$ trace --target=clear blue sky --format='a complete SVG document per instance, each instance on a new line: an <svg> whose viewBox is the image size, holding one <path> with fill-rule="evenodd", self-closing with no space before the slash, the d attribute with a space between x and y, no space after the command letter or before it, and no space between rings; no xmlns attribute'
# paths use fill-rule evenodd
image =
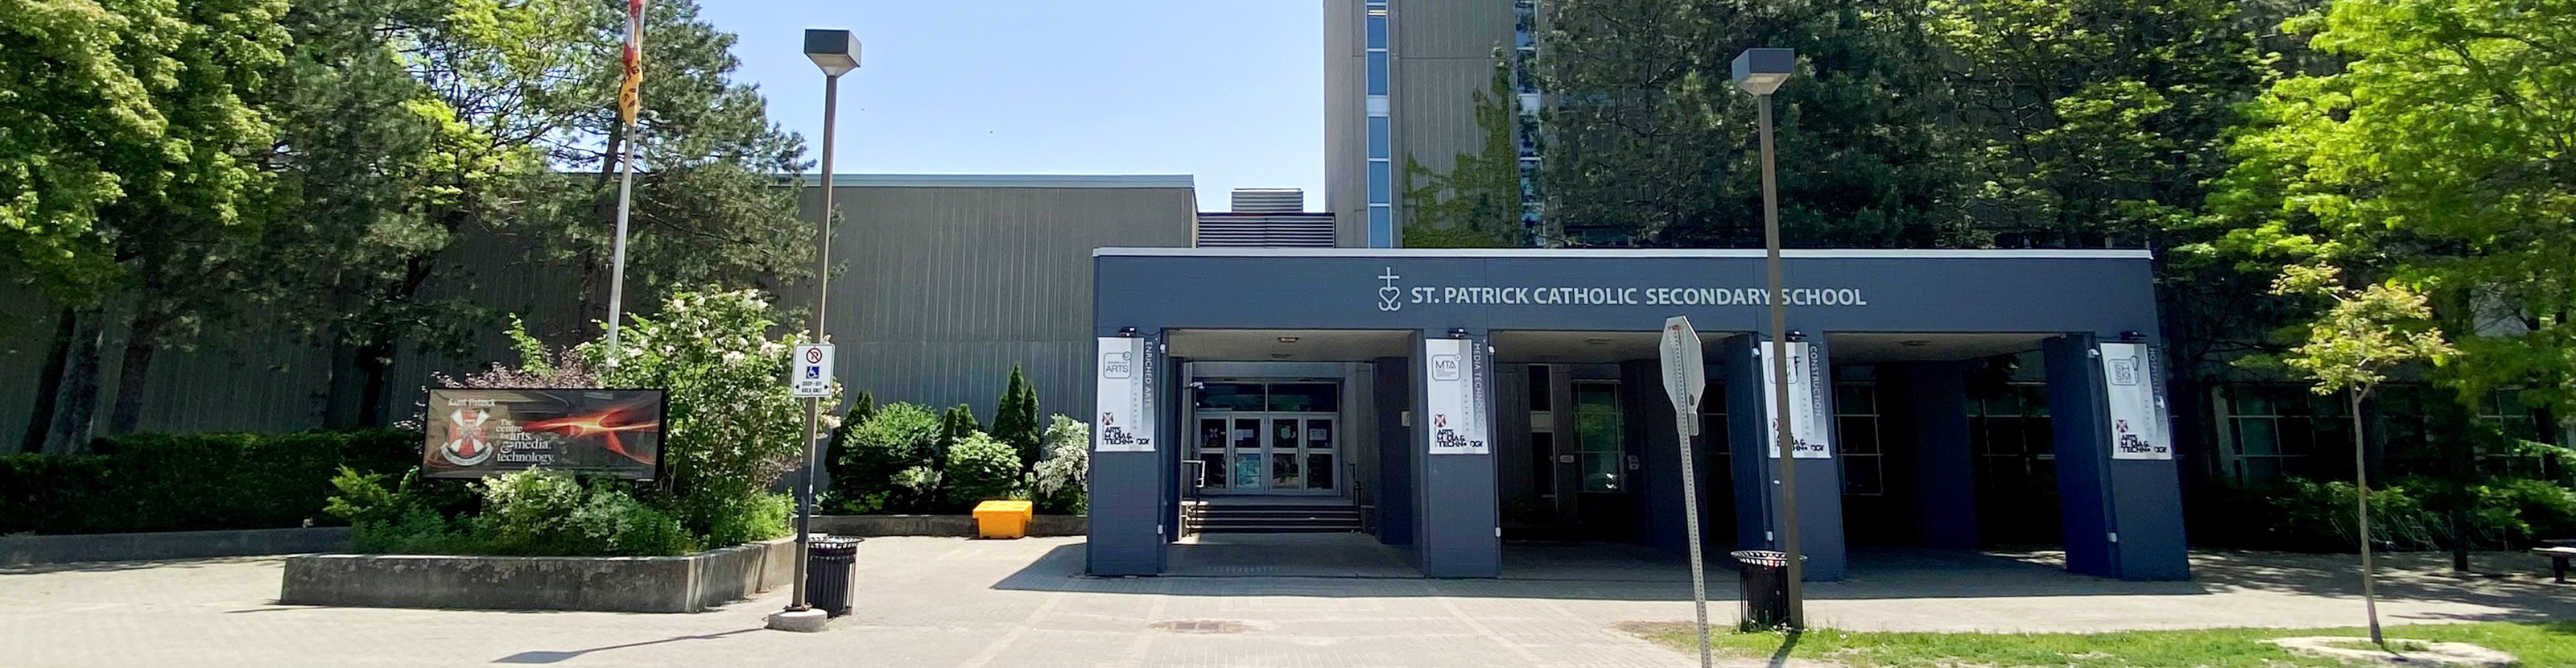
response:
<svg viewBox="0 0 2576 668"><path fill-rule="evenodd" d="M1322 209L1322 48L1320 0L977 0L946 2L875 0L700 0L703 18L740 37L734 52L743 62L736 80L757 84L768 100L771 119L806 137L819 160L822 75L801 53L801 30L810 27L851 28L863 43L863 66L843 79L836 170L845 173L1082 174L1194 174L1202 210L1226 210L1228 190L1240 187L1294 187L1306 189L1309 211Z"/></svg>

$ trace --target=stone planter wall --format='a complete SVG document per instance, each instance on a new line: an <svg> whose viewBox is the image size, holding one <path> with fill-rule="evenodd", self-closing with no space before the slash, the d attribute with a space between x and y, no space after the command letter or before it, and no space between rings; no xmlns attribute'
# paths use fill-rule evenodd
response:
<svg viewBox="0 0 2576 668"><path fill-rule="evenodd" d="M417 608L585 610L631 612L699 612L788 584L793 576L795 551L792 539L781 539L687 555L655 557L531 557L327 554L295 556L287 559L280 599L282 604Z"/></svg>
<svg viewBox="0 0 2576 668"><path fill-rule="evenodd" d="M158 560L343 551L349 549L350 529L344 527L65 535L0 536L0 566L102 561Z"/></svg>

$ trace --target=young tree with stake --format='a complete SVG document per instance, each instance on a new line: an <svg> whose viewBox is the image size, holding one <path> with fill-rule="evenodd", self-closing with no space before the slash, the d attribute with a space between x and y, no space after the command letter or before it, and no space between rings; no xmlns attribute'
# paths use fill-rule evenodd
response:
<svg viewBox="0 0 2576 668"><path fill-rule="evenodd" d="M2367 461L2361 406L2391 366L2413 362L2444 363L2457 353L2431 321L2432 313L2425 294L2392 280L2356 289L2343 285L2339 269L2326 263L2287 265L2272 287L2274 295L2325 297L2333 305L2309 324L2306 341L2293 349L2282 361L2315 380L2311 390L2320 395L2345 392L2349 402L2356 467L2357 507L2363 587L2370 641L2386 649L2376 609Z"/></svg>

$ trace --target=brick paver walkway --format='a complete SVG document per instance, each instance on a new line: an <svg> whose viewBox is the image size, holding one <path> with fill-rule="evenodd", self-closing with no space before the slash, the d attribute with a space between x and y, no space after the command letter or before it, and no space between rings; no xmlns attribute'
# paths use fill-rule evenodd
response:
<svg viewBox="0 0 2576 668"><path fill-rule="evenodd" d="M1616 630L1620 622L1688 620L1690 611L1684 571L1653 555L1625 549L1514 547L1504 581L1307 576L1290 570L1248 577L1089 578L1080 576L1079 538L987 541L935 538L869 540L862 552L862 606L824 634L761 631L762 617L784 603L784 591L698 615L317 608L275 605L281 562L272 558L38 567L0 571L0 668L164 666L426 666L540 664L571 666L921 666L975 668L1029 666L1460 666L1688 666L1696 661ZM2117 583L2068 575L2029 562L1950 553L1896 552L1864 556L1851 581L1810 587L1816 620L1836 627L1939 630L2088 630L2224 625L2305 626L2350 624L2354 605L2336 582L2350 569L2330 557L2233 554L2203 557L2199 583ZM2532 565L2507 555L2480 555L2481 567L2518 573L2512 577L2462 581L2410 571L2435 562L2399 556L2383 608L2393 623L2576 615L2576 587L2548 585ZM1712 620L1733 619L1732 586L1713 589ZM1243 564L1243 554L1192 554L1199 564Z"/></svg>

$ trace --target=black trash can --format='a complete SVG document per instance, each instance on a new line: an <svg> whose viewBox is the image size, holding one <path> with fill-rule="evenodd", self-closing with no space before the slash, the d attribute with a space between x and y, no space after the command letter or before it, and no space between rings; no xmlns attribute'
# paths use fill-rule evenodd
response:
<svg viewBox="0 0 2576 668"><path fill-rule="evenodd" d="M1787 556L1784 552L1765 550L1748 550L1729 553L1738 561L1739 581L1741 594L1739 631L1748 632L1781 628L1789 622L1787 564Z"/></svg>
<svg viewBox="0 0 2576 668"><path fill-rule="evenodd" d="M851 613L856 587L855 569L857 548L864 538L835 536L818 536L810 540L805 584L809 605L815 609L824 610L829 617L839 617Z"/></svg>

